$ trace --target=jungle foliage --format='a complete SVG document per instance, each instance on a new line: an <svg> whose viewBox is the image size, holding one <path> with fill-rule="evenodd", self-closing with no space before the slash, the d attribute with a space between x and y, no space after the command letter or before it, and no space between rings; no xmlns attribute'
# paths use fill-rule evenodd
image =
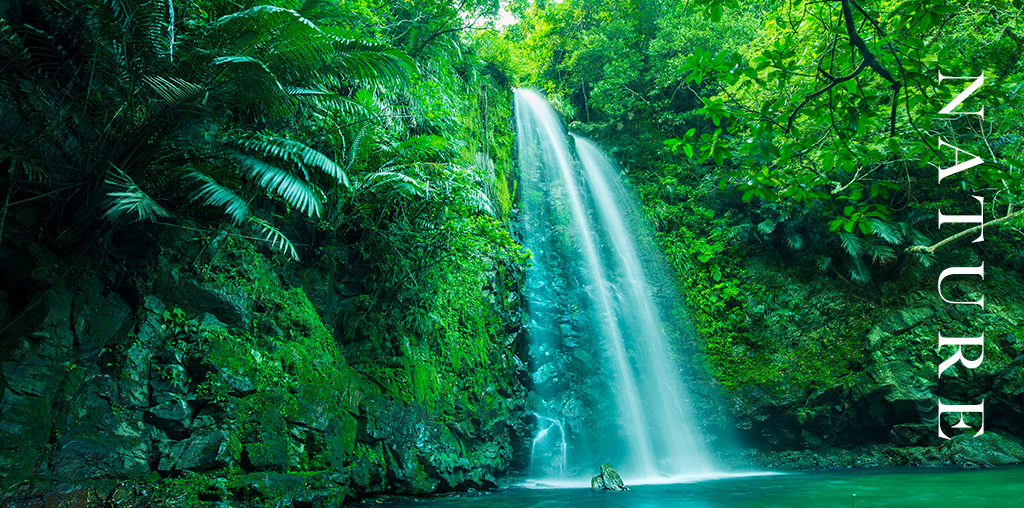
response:
<svg viewBox="0 0 1024 508"><path fill-rule="evenodd" d="M125 231L187 229L217 245L223 236L261 241L284 260L319 272L331 285L356 272L364 291L343 309L320 309L344 314L334 338L360 357L382 359L363 369L387 386L407 385L408 396L438 405L449 416L462 409L437 397L461 383L479 392L488 383L468 375L498 360L509 368L512 345L501 326L516 303L510 292L525 256L507 233L514 199L510 87L529 86L544 90L574 130L606 142L623 168L682 283L714 370L730 388L789 375L801 383L845 375L856 361L871 308L927 284L938 266L972 266L986 259L995 281L1024 268L1020 209L1024 146L1021 142L1022 4L1013 1L863 0L692 0L510 0L516 23L493 29L497 1L161 0L20 0L0 5L0 245L33 234L62 252L99 244ZM811 340L792 340L764 333L805 317L783 289L794 280L827 286L845 299L854 324ZM974 195L986 197L986 242L971 244L957 224L938 229L934 213L976 214ZM962 109L985 107L985 118L938 114L969 82L937 79L938 75L986 77ZM938 137L986 162L939 185L934 173L966 155L938 144Z"/></svg>
<svg viewBox="0 0 1024 508"><path fill-rule="evenodd" d="M910 291L933 286L938 267L985 265L998 281L1021 268L1021 184L1024 165L1020 109L1022 22L1020 1L973 2L836 0L696 1L568 0L561 2L510 2L521 20L498 36L481 34L483 54L552 98L572 129L605 141L620 161L679 276L715 372L730 387L785 378L800 385L847 375L860 357L861 342L874 309L893 303ZM839 296L848 325L810 323L799 302L789 301L794 284ZM937 226L936 214L977 214L980 206L973 196L984 196L985 243L969 243L979 233L968 225ZM958 110L975 111L984 106L985 116L939 114L939 110L965 90L972 80L938 80L943 76L985 76L985 82ZM974 155L986 162L938 183L936 173ZM780 331L795 324L815 330L813 340L795 338Z"/></svg>
<svg viewBox="0 0 1024 508"><path fill-rule="evenodd" d="M498 7L491 1L339 2L318 0L218 1L131 0L9 1L0 8L0 245L32 238L65 255L109 243L129 231L167 239L166 231L182 230L209 243L191 267L215 284L240 288L271 309L292 289L313 300L334 341L363 376L403 400L418 402L440 421L509 401L515 371L505 326L517 301L508 295L525 255L506 230L511 204L511 91L503 74L480 60L464 33ZM215 270L203 264L226 256L239 262L237 268ZM294 285L263 296L276 283L268 271L278 271ZM345 292L344 303L322 295ZM272 269L262 258L275 258Z"/></svg>

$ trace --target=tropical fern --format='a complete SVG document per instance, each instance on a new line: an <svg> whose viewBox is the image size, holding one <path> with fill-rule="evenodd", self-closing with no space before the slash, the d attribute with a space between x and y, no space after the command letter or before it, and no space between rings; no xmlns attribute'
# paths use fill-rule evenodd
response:
<svg viewBox="0 0 1024 508"><path fill-rule="evenodd" d="M257 128L288 132L295 114L308 113L335 126L381 115L376 101L387 95L386 88L405 83L415 67L411 59L391 47L366 41L339 28L320 25L294 10L269 4L246 8L208 22L196 15L176 20L174 0L80 0L73 2L43 2L39 7L47 18L61 21L51 31L0 19L0 101L13 106L4 112L0 166L34 182L48 176L64 185L105 185L102 214L106 219L153 220L171 215L164 203L185 203L203 211L219 210L234 224L251 225L275 248L296 259L296 249L272 223L252 217L267 196L311 217L322 217L328 193L341 201L352 190L349 173L376 146L356 139L351 152L335 139L315 145L303 143L312 133L296 137L255 134ZM388 169L363 180L363 191L391 199L426 196L430 189L423 181ZM312 15L336 4L291 2ZM89 146L90 157L80 157L73 146ZM335 152L315 149L325 145ZM336 163L333 153L343 154ZM214 9L230 9L218 3Z"/></svg>
<svg viewBox="0 0 1024 508"><path fill-rule="evenodd" d="M249 222L254 229L265 238L272 249L284 254L295 261L299 261L299 257L296 249L293 243L289 240L285 234L265 220L255 217L250 217Z"/></svg>
<svg viewBox="0 0 1024 508"><path fill-rule="evenodd" d="M192 200L214 207L223 207L227 215L237 224L242 224L249 216L251 212L248 201L236 192L226 187L208 175L194 170L188 175L202 184L193 196Z"/></svg>
<svg viewBox="0 0 1024 508"><path fill-rule="evenodd" d="M359 192L379 192L384 189L396 191L405 196L411 196L422 197L426 196L430 189L429 185L421 181L406 175L400 173L389 171L379 171L367 175L361 179L356 191Z"/></svg>
<svg viewBox="0 0 1024 508"><path fill-rule="evenodd" d="M361 80L373 80L398 85L406 83L415 66L412 60L406 55L395 49L379 44L372 43L351 38L338 37L334 45L335 53L334 64L338 71L346 75Z"/></svg>
<svg viewBox="0 0 1024 508"><path fill-rule="evenodd" d="M848 255L855 258L858 258L864 254L865 250L864 245L864 241L858 237L855 233L849 232L842 230L837 231L841 246Z"/></svg>
<svg viewBox="0 0 1024 508"><path fill-rule="evenodd" d="M151 221L158 218L169 217L170 213L154 199L144 191L123 171L115 166L104 182L114 189L107 193L109 203L104 217L110 220L116 220L128 215L139 221Z"/></svg>
<svg viewBox="0 0 1024 508"><path fill-rule="evenodd" d="M894 224L882 219L873 217L867 219L871 225L872 234L882 239L891 245L898 245L902 243L906 237L902 227L898 224Z"/></svg>
<svg viewBox="0 0 1024 508"><path fill-rule="evenodd" d="M332 160L320 152L315 150L300 142L279 137L263 135L251 135L223 139L226 144L235 146L242 149L252 151L268 157L272 157L295 164L301 169L307 179L312 179L313 170L318 170L332 177L340 184L347 187L349 182L346 172Z"/></svg>
<svg viewBox="0 0 1024 508"><path fill-rule="evenodd" d="M322 192L312 184L300 177L279 166L257 157L242 153L233 153L230 157L242 168L246 171L248 177L268 191L281 197L287 204L312 217L319 217L322 212Z"/></svg>
<svg viewBox="0 0 1024 508"><path fill-rule="evenodd" d="M173 105L184 103L196 98L205 97L210 92L204 87L180 78L172 77L168 78L160 77L151 77L147 76L142 79L157 92L168 104Z"/></svg>

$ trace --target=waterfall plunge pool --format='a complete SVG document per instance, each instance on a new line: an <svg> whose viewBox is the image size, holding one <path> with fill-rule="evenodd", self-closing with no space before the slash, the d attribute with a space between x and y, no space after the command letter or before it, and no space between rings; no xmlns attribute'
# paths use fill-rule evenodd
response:
<svg viewBox="0 0 1024 508"><path fill-rule="evenodd" d="M589 488L535 488L513 487L474 495L420 500L408 499L381 504L390 507L483 508L559 508L563 507L616 508L674 507L685 508L814 508L997 508L1019 506L1024 499L1024 465L980 470L968 470L957 468L911 468L855 469L729 477L675 484L630 485L631 491L592 493Z"/></svg>

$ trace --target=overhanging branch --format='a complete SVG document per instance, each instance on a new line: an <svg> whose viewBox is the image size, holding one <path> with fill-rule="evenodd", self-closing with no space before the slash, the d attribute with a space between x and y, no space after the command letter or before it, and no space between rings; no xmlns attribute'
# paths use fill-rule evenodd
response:
<svg viewBox="0 0 1024 508"><path fill-rule="evenodd" d="M930 246L913 245L907 248L905 252L932 254L938 249L965 237L978 232L987 226L995 225L1024 215L1024 209L994 220L972 227L961 232L946 238Z"/></svg>

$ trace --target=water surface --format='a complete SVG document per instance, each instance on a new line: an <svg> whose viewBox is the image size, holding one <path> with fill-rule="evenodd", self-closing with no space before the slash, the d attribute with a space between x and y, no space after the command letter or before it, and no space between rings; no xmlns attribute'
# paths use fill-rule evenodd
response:
<svg viewBox="0 0 1024 508"><path fill-rule="evenodd" d="M635 486L628 492L593 493L587 489L564 489L511 488L472 496L425 500L408 500L382 505L391 507L450 508L547 508L570 507L607 508L681 507L692 508L847 508L883 507L888 508L1007 508L1024 506L1024 466L980 470L914 468L845 470L728 478L677 484Z"/></svg>

